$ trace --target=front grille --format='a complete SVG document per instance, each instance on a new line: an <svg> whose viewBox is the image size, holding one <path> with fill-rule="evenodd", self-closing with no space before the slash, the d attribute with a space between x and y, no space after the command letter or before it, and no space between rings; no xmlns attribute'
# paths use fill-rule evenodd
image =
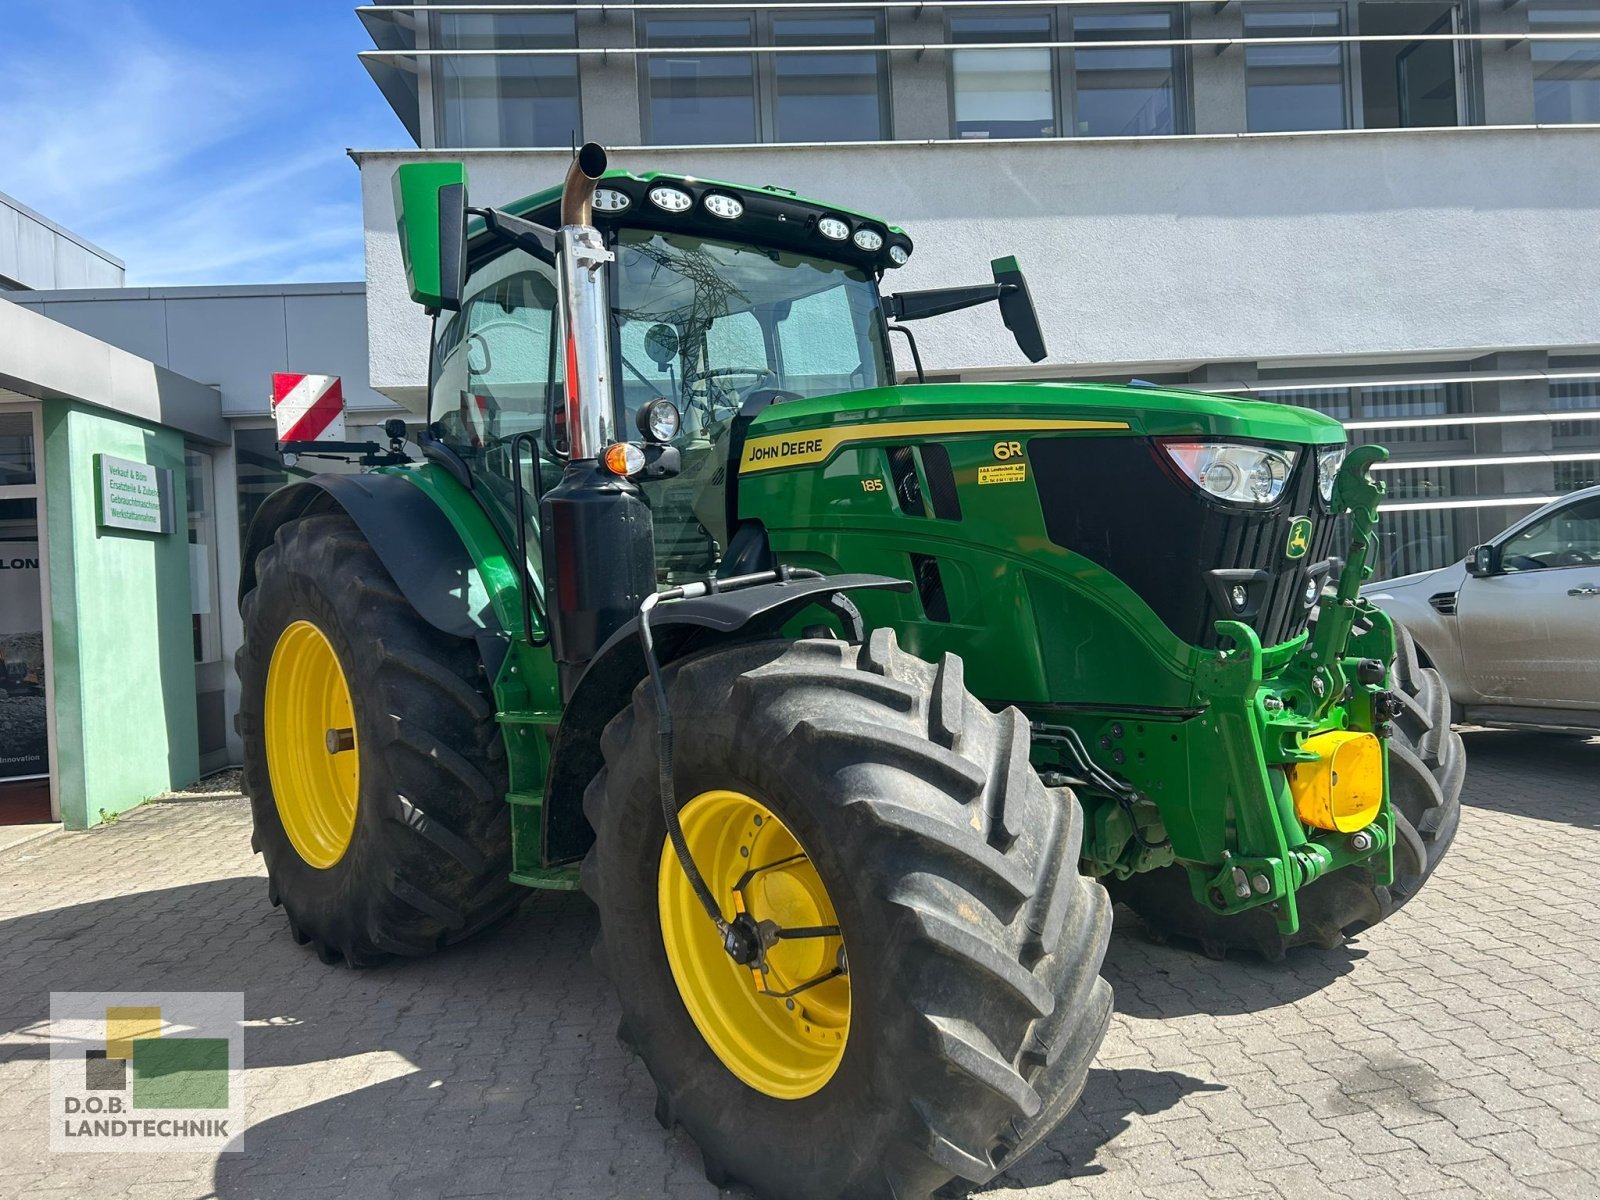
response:
<svg viewBox="0 0 1600 1200"><path fill-rule="evenodd" d="M1102 566L1134 590L1173 633L1193 646L1216 647L1215 621L1239 618L1252 627L1265 647L1283 643L1305 630L1310 611L1304 601L1308 581L1327 579L1335 524L1322 509L1316 491L1316 453L1303 447L1282 499L1270 509L1245 509L1208 500L1199 489L1162 465L1160 447L1143 438L1068 437L1031 440L1028 451L1049 537L1053 542ZM1308 517L1313 525L1308 552L1293 560L1286 555L1292 521ZM1246 588L1248 601L1242 614L1233 609L1229 595L1235 583Z"/></svg>

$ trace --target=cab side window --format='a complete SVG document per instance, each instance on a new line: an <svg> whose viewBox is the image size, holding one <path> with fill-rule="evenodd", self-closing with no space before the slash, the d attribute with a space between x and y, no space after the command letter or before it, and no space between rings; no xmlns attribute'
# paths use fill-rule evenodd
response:
<svg viewBox="0 0 1600 1200"><path fill-rule="evenodd" d="M529 545L536 546L539 538L538 506L530 500L557 480L561 465L551 457L543 430L552 387L556 289L553 269L518 249L497 256L469 278L461 309L436 323L430 398L430 417L445 442L468 462L505 533L515 529L516 489L522 487ZM525 441L512 454L512 441L519 433L535 433L538 452L532 452Z"/></svg>
<svg viewBox="0 0 1600 1200"><path fill-rule="evenodd" d="M1506 541L1502 547L1502 568L1508 572L1535 570L1600 563L1600 496L1561 508Z"/></svg>
<svg viewBox="0 0 1600 1200"><path fill-rule="evenodd" d="M551 383L555 287L553 270L519 250L495 258L470 279L462 308L440 323L436 340L429 417L440 426L443 437L461 453L484 452L520 432L542 430Z"/></svg>

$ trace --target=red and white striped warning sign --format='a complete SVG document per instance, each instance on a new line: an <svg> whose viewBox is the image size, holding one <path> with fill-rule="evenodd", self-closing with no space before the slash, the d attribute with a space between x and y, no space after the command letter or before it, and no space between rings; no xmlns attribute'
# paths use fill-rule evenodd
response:
<svg viewBox="0 0 1600 1200"><path fill-rule="evenodd" d="M340 377L331 375L284 373L273 373L272 378L272 406L276 422L277 438L280 442L325 440L340 441L345 439L344 402Z"/></svg>

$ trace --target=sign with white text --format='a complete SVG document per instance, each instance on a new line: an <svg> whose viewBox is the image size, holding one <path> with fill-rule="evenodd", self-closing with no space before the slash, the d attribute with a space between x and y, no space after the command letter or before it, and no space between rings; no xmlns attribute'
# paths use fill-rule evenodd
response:
<svg viewBox="0 0 1600 1200"><path fill-rule="evenodd" d="M102 454L95 456L98 481L97 500L98 523L100 527L156 534L172 533L174 529L171 469Z"/></svg>

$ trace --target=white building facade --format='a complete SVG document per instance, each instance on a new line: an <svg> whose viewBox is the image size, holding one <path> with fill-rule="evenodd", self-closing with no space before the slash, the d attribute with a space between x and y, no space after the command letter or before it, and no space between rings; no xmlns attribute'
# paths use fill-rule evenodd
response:
<svg viewBox="0 0 1600 1200"><path fill-rule="evenodd" d="M1387 575L1444 564L1552 496L1600 480L1600 6L1561 0L1353 0L1343 3L1229 2L930 5L903 0L725 4L375 4L358 9L377 47L362 58L418 146L353 154L364 178L371 386L417 409L426 384L427 321L405 298L389 184L399 163L433 156L467 161L475 204L504 203L559 181L574 141L601 140L619 165L789 188L903 225L917 250L884 289L984 282L990 257L1014 252L1028 275L1051 355L1026 365L992 313L978 310L922 325L918 338L930 378L1143 378L1315 406L1349 422L1355 439L1384 441L1395 453L1381 567Z"/></svg>

